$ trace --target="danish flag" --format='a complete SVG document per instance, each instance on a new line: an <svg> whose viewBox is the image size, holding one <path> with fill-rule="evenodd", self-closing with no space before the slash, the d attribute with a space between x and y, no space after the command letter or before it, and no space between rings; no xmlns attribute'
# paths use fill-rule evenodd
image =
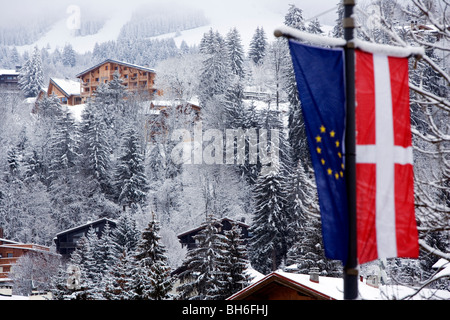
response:
<svg viewBox="0 0 450 320"><path fill-rule="evenodd" d="M412 147L410 123L408 72L408 58L391 57L377 53L370 53L355 49L356 63L355 81L356 97L356 161L357 199L357 248L359 264L380 258L399 257L417 258L419 251L417 230L414 211L414 188Z"/></svg>

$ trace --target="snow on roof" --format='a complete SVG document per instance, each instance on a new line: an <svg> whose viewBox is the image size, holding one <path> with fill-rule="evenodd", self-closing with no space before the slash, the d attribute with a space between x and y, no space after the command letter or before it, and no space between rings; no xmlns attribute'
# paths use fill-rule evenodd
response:
<svg viewBox="0 0 450 320"><path fill-rule="evenodd" d="M0 75L19 75L19 72L14 69L0 69Z"/></svg>
<svg viewBox="0 0 450 320"><path fill-rule="evenodd" d="M102 62L95 65L76 75L77 78L86 73L97 68L106 63L115 63L123 65L128 67L140 69L146 71L153 73L155 73L155 70L147 67L141 66L134 64L117 60L111 59L107 59Z"/></svg>
<svg viewBox="0 0 450 320"><path fill-rule="evenodd" d="M69 96L74 95L80 95L80 85L79 81L75 81L67 79L62 79L52 78L51 81L62 90Z"/></svg>
<svg viewBox="0 0 450 320"><path fill-rule="evenodd" d="M330 277L320 276L318 283L310 280L310 276L305 274L300 274L278 270L265 276L250 268L247 272L255 277L250 285L232 296L232 297L241 293L273 276L285 278L300 286L322 294L337 300L343 300L343 279ZM411 299L417 300L438 299L450 300L450 292L446 290L423 289L416 295L413 294L417 291L413 288L397 285L381 285L377 288L368 284L364 281L358 281L359 300L378 300L405 299L411 296Z"/></svg>
<svg viewBox="0 0 450 320"><path fill-rule="evenodd" d="M111 219L105 218L101 218L93 221L89 221L82 225L79 225L69 229L64 230L56 234L56 236L67 233L68 232L82 228L87 226L92 225L96 223L104 220L108 222L112 222L112 223L116 224L116 221Z"/></svg>

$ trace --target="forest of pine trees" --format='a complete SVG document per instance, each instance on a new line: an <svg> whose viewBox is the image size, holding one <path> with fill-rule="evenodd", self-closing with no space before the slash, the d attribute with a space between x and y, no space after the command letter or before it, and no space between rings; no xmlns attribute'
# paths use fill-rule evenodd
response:
<svg viewBox="0 0 450 320"><path fill-rule="evenodd" d="M92 230L82 239L68 261L57 262L48 278L49 287L55 299L157 300L178 299L210 300L225 299L251 282L246 270L250 267L264 274L291 265L300 273L308 273L311 268L319 268L321 275L339 277L343 273L341 264L325 257L321 239L320 219L314 175L310 165L302 113L286 39L273 39L262 26L257 26L246 53L238 30L232 27L226 35L212 29L205 33L198 47L176 46L173 40L130 39L124 35L136 29L130 24L119 40L96 44L93 53L77 54L68 44L63 51L36 48L22 56L10 48L1 46L0 64L7 66L24 62L20 78L21 95L0 94L0 162L1 174L0 195L0 224L7 239L51 246L56 233L104 216L117 221L116 228L107 228L100 237ZM100 86L78 119L54 97L47 97L37 103L37 113L31 114L23 97L35 97L49 76L70 75L105 58L114 58L136 64L158 66L158 76L155 84L177 103L167 106L166 113L152 113L140 96L128 93L117 74L109 83ZM194 119L201 122L203 131L233 129L276 130L279 134L277 144L269 143L268 150L279 155L278 161L263 164L249 161L248 156L255 142L247 136L244 162L236 152L234 164L210 163L183 164L173 160L181 141L174 138L179 131L195 133ZM441 182L448 176L448 162L436 150L434 161L443 161L445 170L437 172L439 178L419 187L419 219L427 229L423 236L425 243L441 252L448 252L448 228L439 223L446 220L439 215L448 212L448 183ZM412 284L432 275L431 265L439 258L424 252L419 260L392 259L386 267L391 283ZM444 141L426 134L446 135L429 124L430 116L417 97L412 106L414 126L419 138L418 148L425 156L418 155L420 181L430 178L424 164L428 142L439 144L439 151L447 151ZM305 21L302 10L291 4L283 22L288 26L312 33L323 34L323 29L318 20ZM412 76L415 83L425 74L428 80L423 85L436 96L447 91L435 69L420 63ZM244 244L237 226L226 232L220 232L219 220L226 217L249 224L252 237ZM181 247L176 235L198 226L205 227L195 236L196 248L188 250ZM385 43L387 34L372 33L361 27L361 36ZM217 156L216 140L203 139L202 148ZM199 118L184 102L197 98L202 112ZM66 284L69 269L80 281L69 289ZM245 94L248 89L264 96L264 100L246 99ZM448 116L448 108L437 111L440 121ZM440 56L429 53L436 66L442 66ZM362 272L371 273L378 263L363 267ZM432 284L439 289L448 285L448 280ZM387 12L392 9L382 0L379 4ZM338 26L331 32L337 37L341 32ZM203 24L201 14L193 25ZM149 139L148 131L159 133ZM25 294L29 288L23 287L20 291ZM431 211L436 219L427 218ZM179 112L180 100L184 112ZM337 6L339 15L343 7Z"/></svg>

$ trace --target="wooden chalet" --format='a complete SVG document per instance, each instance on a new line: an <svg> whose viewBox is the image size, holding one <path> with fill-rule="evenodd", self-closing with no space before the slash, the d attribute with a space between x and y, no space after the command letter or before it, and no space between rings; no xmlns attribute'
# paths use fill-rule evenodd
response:
<svg viewBox="0 0 450 320"><path fill-rule="evenodd" d="M49 247L44 246L30 243L26 244L14 241L8 240L3 237L3 229L0 228L0 281L3 282L8 281L8 274L11 270L12 267L17 261L20 257L30 252L41 254L52 254Z"/></svg>
<svg viewBox="0 0 450 320"><path fill-rule="evenodd" d="M85 102L88 97L91 97L101 83L107 83L112 80L115 72L119 73L124 85L128 90L137 92L139 91L148 93L151 98L156 92L156 91L153 87L156 74L154 70L149 68L128 63L111 59L108 59L76 75L76 77L80 79L81 87L81 96L83 103Z"/></svg>
<svg viewBox="0 0 450 320"><path fill-rule="evenodd" d="M16 69L0 69L0 90L10 92L14 92L19 90L19 83L18 85L19 77L19 72L21 67L17 66Z"/></svg>
<svg viewBox="0 0 450 320"><path fill-rule="evenodd" d="M223 218L219 220L220 225L219 227L219 231L222 235L224 231L231 230L234 223L236 223L241 229L241 235L244 240L245 241L250 238L249 230L249 226L243 222L235 221L228 218ZM202 224L202 225L196 228L190 230L178 235L179 240L182 245L182 247L186 246L188 250L196 247L196 245L194 237L202 230L206 228L206 224Z"/></svg>
<svg viewBox="0 0 450 320"><path fill-rule="evenodd" d="M273 272L254 283L231 296L226 300L335 300L338 298L333 294L326 291L326 286L321 289L319 285L319 278L318 274L305 275L276 271L278 272ZM336 280L338 280L342 282L341 278Z"/></svg>
<svg viewBox="0 0 450 320"><path fill-rule="evenodd" d="M76 249L78 240L87 235L88 231L92 227L100 238L107 223L112 230L116 227L116 221L106 218L102 218L73 228L60 232L55 236L54 240L56 247L56 251L61 254L63 258L68 258L72 252Z"/></svg>

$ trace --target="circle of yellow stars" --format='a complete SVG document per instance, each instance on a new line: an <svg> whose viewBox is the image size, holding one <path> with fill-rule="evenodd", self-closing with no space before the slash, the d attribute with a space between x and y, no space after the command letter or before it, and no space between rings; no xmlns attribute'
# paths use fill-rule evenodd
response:
<svg viewBox="0 0 450 320"><path fill-rule="evenodd" d="M336 134L337 133L333 130L327 133L327 129L322 125L319 130L320 130L320 134L315 137L316 145L317 143L316 151L319 156L321 164L326 168L326 171L329 176L334 176L336 180L338 180L344 177L344 164L342 160L341 144L339 140L337 139ZM333 170L326 161L323 153L325 147L322 142L327 137L334 140L334 144L337 150L337 155L341 160L341 169L337 170Z"/></svg>

